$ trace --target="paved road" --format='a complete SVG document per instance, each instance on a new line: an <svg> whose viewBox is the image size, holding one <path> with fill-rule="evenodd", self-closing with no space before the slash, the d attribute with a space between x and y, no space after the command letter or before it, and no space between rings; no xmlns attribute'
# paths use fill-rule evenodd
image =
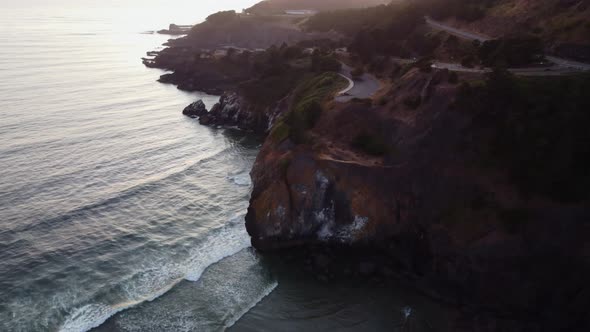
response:
<svg viewBox="0 0 590 332"><path fill-rule="evenodd" d="M341 73L339 73L340 76L346 79L349 83L347 87L337 93L337 96L339 96L347 94L349 91L353 89L355 85L354 81L350 78Z"/></svg>
<svg viewBox="0 0 590 332"><path fill-rule="evenodd" d="M343 90L341 94L335 98L336 101L341 102L345 102L349 101L354 98L364 99L372 97L380 88L380 84L379 80L371 74L365 73L361 78L357 80L353 80L351 73L353 69L350 66L343 64L342 69L340 74L354 84L348 89Z"/></svg>
<svg viewBox="0 0 590 332"><path fill-rule="evenodd" d="M556 67L540 68L510 68L507 70L518 76L554 76L567 75L579 72L579 69L557 66ZM433 68L442 69L448 69L449 71L471 73L477 73L481 74L488 73L492 71L490 68L468 68L456 63L434 62L432 66Z"/></svg>
<svg viewBox="0 0 590 332"><path fill-rule="evenodd" d="M545 56L546 59L559 66L569 68L585 71L590 71L590 64L583 63L556 57L552 56Z"/></svg>
<svg viewBox="0 0 590 332"><path fill-rule="evenodd" d="M483 42L491 40L492 38L470 32L465 31L455 28L449 26L439 22L435 21L428 17L425 17L426 23L434 29L444 31L448 33L456 36L460 38L471 40L477 40Z"/></svg>
<svg viewBox="0 0 590 332"><path fill-rule="evenodd" d="M587 64L570 60L552 56L547 56L545 58L559 67L553 70L546 71L545 69L527 70L524 71L519 69L511 70L516 73L523 73L524 75L537 76L543 73L547 74L551 73L568 74L574 71L590 71L590 64ZM441 30L464 39L473 40L484 42L492 39L491 38L470 32L457 29L439 22L435 21L428 17L425 17L426 23L434 29ZM454 71L467 71L458 69Z"/></svg>

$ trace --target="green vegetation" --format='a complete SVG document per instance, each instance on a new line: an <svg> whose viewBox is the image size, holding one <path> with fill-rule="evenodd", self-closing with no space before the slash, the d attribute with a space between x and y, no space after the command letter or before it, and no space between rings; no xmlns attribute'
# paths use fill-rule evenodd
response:
<svg viewBox="0 0 590 332"><path fill-rule="evenodd" d="M267 1L262 1L247 9L244 12L255 15L260 15L283 14L285 10L302 9L311 9L321 11L326 11L349 8L373 6L388 2L388 0L365 0L361 1L357 0L300 0L296 1L288 0L265 0Z"/></svg>
<svg viewBox="0 0 590 332"><path fill-rule="evenodd" d="M539 194L563 201L578 201L590 196L590 129L590 98L587 93L590 89L590 76L538 78L517 78L502 70L497 70L490 74L484 84L475 86L463 84L456 102L456 109L473 114L475 125L468 137L473 140L473 147L478 152L481 162L485 162L488 166L507 170L511 178L519 187L524 194Z"/></svg>
<svg viewBox="0 0 590 332"><path fill-rule="evenodd" d="M270 134L270 137L273 142L278 143L283 141L289 137L290 133L290 126L283 122L280 122L275 125L274 125L272 130Z"/></svg>
<svg viewBox="0 0 590 332"><path fill-rule="evenodd" d="M336 92L347 84L346 80L337 74L332 72L325 72L305 79L299 83L293 94L293 99L290 111L274 126L271 135L273 141L279 142L289 137L296 143L304 143L306 140L306 132L314 127L323 110L323 103Z"/></svg>
<svg viewBox="0 0 590 332"><path fill-rule="evenodd" d="M429 3L431 16L436 19L446 19L452 17L465 21L471 22L480 19L484 17L488 9L499 2L499 0L444 0L442 1L430 0L426 3Z"/></svg>
<svg viewBox="0 0 590 332"><path fill-rule="evenodd" d="M361 67L357 67L351 71L351 76L352 74L353 79L357 80L361 78L365 73L364 69Z"/></svg>
<svg viewBox="0 0 590 332"><path fill-rule="evenodd" d="M478 55L480 60L483 65L489 67L498 66L513 67L526 65L542 59L540 55L544 52L542 40L534 37L516 37L487 41L482 44L478 50Z"/></svg>
<svg viewBox="0 0 590 332"><path fill-rule="evenodd" d="M297 45L290 46L284 43L280 48L273 46L264 52L253 57L247 65L252 66L252 71L257 74L251 79L240 84L239 88L242 94L250 101L255 104L262 106L267 106L283 98L293 91L301 81L311 72L315 72L340 71L341 65L334 57L316 52L311 57L303 54L303 49Z"/></svg>
<svg viewBox="0 0 590 332"><path fill-rule="evenodd" d="M364 132L356 136L352 143L353 147L358 149L369 155L376 156L382 156L390 152L390 150L384 139L377 135Z"/></svg>
<svg viewBox="0 0 590 332"><path fill-rule="evenodd" d="M211 15L206 18L206 22L212 24L221 24L232 21L238 17L237 13L233 10L229 10L231 11L222 11L215 13Z"/></svg>
<svg viewBox="0 0 590 332"><path fill-rule="evenodd" d="M312 57L311 70L317 72L338 72L342 69L342 65L333 55L320 55L319 52L315 52Z"/></svg>

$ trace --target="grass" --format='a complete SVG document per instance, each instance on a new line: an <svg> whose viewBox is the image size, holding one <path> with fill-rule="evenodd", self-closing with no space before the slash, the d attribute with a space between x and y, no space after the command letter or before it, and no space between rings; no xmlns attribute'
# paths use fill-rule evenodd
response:
<svg viewBox="0 0 590 332"><path fill-rule="evenodd" d="M273 141L278 143L290 137L296 143L304 143L306 140L306 132L314 127L323 110L323 106L327 100L333 97L335 93L347 86L348 82L338 74L330 72L320 74L305 78L298 84L293 93L293 98L291 110L281 121L276 124L271 132L271 137Z"/></svg>

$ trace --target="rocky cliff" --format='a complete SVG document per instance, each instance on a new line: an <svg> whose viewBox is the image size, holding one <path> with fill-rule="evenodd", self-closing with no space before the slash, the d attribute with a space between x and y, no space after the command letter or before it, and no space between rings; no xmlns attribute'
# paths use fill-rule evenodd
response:
<svg viewBox="0 0 590 332"><path fill-rule="evenodd" d="M590 240L590 214L587 200L567 203L557 202L541 195L530 197L519 190L506 171L478 163L476 150L489 129L476 120L474 112L460 112L453 105L460 88L450 82L446 72L424 73L414 69L402 77L375 104L359 101L346 104L331 104L303 140L296 142L284 135L269 135L251 173L254 185L246 222L254 246L262 251L297 250L304 248L331 248L328 252L380 252L381 258L360 264L366 272L368 263L371 271L396 271L410 278L427 292L455 302L492 310L528 323L524 325L535 330L575 330L587 328L590 303ZM317 250L307 254L317 257Z"/></svg>
<svg viewBox="0 0 590 332"><path fill-rule="evenodd" d="M267 133L271 126L272 120L277 117L284 108L283 102L279 101L277 105L267 106L261 106L253 104L236 92L226 92L220 98L219 103L215 104L209 112L199 115L199 122L203 125L215 126L234 127L262 134Z"/></svg>

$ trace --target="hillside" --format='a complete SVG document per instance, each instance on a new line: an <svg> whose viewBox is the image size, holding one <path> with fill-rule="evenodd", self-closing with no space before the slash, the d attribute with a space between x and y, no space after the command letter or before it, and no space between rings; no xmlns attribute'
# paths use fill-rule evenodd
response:
<svg viewBox="0 0 590 332"><path fill-rule="evenodd" d="M373 39L382 54L399 56L406 55L420 56L427 55L440 45L431 45L440 41L442 36L432 36L431 29L424 29L424 17L428 16L456 27L498 39L518 39L536 40L550 53L583 61L590 60L590 1L562 0L536 1L524 0L488 0L484 1L462 0L422 0L409 2L397 2L377 7L358 9L352 9L321 13L311 18L306 24L307 28L314 31L338 31L346 35L350 39L358 38L366 44ZM416 52L415 44L422 48L426 46L428 52ZM394 51L383 52L383 48Z"/></svg>
<svg viewBox="0 0 590 332"><path fill-rule="evenodd" d="M265 0L247 9L246 12L252 14L281 14L286 10L300 10L304 9L320 11L326 11L351 8L358 8L375 6L380 4L384 4L390 2L386 0L309 0Z"/></svg>
<svg viewBox="0 0 590 332"><path fill-rule="evenodd" d="M493 37L497 37L517 33L530 33L539 36L548 41L561 42L590 43L590 1L584 0L552 0L542 1L520 0L496 0L488 2L488 6L482 6L474 17L468 18L442 14L438 18L449 18L456 21L458 25L466 26Z"/></svg>
<svg viewBox="0 0 590 332"><path fill-rule="evenodd" d="M474 17L467 19L455 16L440 16L457 26L497 38L508 35L525 34L535 36L544 41L548 48L557 53L582 60L590 60L590 0L552 0L542 1L520 0L496 0L490 2L488 7L482 7Z"/></svg>

